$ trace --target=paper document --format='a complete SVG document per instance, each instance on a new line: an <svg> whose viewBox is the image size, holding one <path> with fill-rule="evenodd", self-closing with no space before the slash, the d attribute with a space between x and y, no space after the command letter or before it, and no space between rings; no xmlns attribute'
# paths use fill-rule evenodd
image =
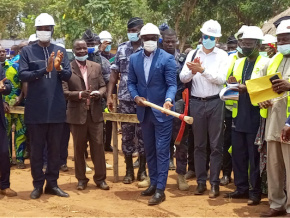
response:
<svg viewBox="0 0 290 218"><path fill-rule="evenodd" d="M269 79L275 75L278 75L280 79L281 78L282 78L280 71L279 73L269 75L261 77L256 79L248 80L246 82L247 90L249 94L251 101L252 104L256 104L279 97L283 96L284 93L279 94L273 91L271 82Z"/></svg>

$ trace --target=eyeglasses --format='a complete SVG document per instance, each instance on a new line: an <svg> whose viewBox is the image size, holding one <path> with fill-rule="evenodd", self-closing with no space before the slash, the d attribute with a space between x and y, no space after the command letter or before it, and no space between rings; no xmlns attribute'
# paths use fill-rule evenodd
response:
<svg viewBox="0 0 290 218"><path fill-rule="evenodd" d="M206 35L203 35L203 39L205 39L205 40L209 38L210 38L211 41L214 41L215 39L215 37Z"/></svg>

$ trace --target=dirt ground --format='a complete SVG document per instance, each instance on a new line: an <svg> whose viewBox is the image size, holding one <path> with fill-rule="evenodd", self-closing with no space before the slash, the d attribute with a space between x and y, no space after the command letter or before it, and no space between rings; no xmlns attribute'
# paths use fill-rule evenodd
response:
<svg viewBox="0 0 290 218"><path fill-rule="evenodd" d="M109 191L98 190L93 182L93 174L87 174L90 181L86 190L82 191L76 190L77 181L74 175L74 168L72 143L71 139L69 147L69 152L68 163L69 171L65 173L61 172L58 182L60 187L70 194L70 198L62 198L55 196L43 194L40 199L34 200L30 199L29 195L33 188L29 160L26 160L26 169L21 170L13 166L11 170L11 188L18 192L18 196L13 198L4 197L0 194L1 205L0 216L11 217L76 217L177 217L258 217L260 212L268 209L268 201L265 197L259 206L247 207L247 200L242 200L226 199L222 197L224 193L234 190L234 186L232 183L226 187L221 187L221 195L215 199L208 199L208 190L204 196L194 196L193 193L196 187L196 180L189 180L190 190L185 192L177 190L176 175L175 171L170 171L166 191L166 201L157 206L147 206L147 202L150 197L144 197L140 196L141 189L138 189L137 182L128 185L122 184L122 179L125 173L125 165L122 153L123 152L119 151L119 168L120 182L113 184L113 170L107 170L107 182L110 187ZM112 153L106 153L106 160L112 165L113 161ZM92 167L92 162L88 159L88 164ZM137 174L137 168L134 173ZM209 189L209 184L206 185Z"/></svg>

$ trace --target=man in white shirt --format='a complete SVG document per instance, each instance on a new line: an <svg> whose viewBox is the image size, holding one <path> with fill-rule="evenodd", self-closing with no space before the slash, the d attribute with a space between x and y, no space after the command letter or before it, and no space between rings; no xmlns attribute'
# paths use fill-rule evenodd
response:
<svg viewBox="0 0 290 218"><path fill-rule="evenodd" d="M203 24L201 29L202 35L202 48L191 51L188 55L184 66L180 75L180 80L184 83L188 83L191 88L190 115L194 118L193 129L195 149L194 148L195 168L198 186L194 194L201 195L206 191L206 181L207 177L206 164L207 149L206 151L207 141L207 136L209 136L210 148L211 148L210 161L210 176L211 190L209 194L210 199L219 196L219 177L222 161L222 141L223 125L224 103L219 99L219 94L226 80L227 70L227 62L228 56L226 52L216 47L215 46L221 36L221 26L217 21L209 20Z"/></svg>

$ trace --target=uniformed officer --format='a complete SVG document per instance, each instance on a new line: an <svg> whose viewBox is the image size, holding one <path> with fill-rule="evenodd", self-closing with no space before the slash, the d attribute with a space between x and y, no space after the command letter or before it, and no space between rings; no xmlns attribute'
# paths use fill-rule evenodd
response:
<svg viewBox="0 0 290 218"><path fill-rule="evenodd" d="M142 49L141 45L141 41L139 38L139 33L143 25L143 19L136 17L129 20L127 26L127 32L129 41L123 43L119 45L113 64L111 67L111 72L110 79L108 87L107 104L109 109L112 110L113 108L113 103L112 96L113 90L118 81L119 74L120 72L120 80L118 93L119 105L119 112L126 114L136 114L136 104L130 95L127 87L127 83L129 67L129 61L130 55ZM126 174L123 180L123 183L128 184L132 183L135 180L133 164L132 155L136 148L134 140L136 134L138 140L137 147L137 152L138 150L140 160L139 169L137 176L137 180L141 181L145 179L146 175L146 167L145 169L146 161L144 151L144 141L143 143L141 128L139 124L127 123L121 123L122 133L122 149L125 156L126 168Z"/></svg>
<svg viewBox="0 0 290 218"><path fill-rule="evenodd" d="M43 186L46 179L45 193L65 197L70 196L60 189L57 184L57 180L59 176L60 150L60 143L62 135L64 123L66 119L66 103L63 92L62 85L62 81L68 81L71 76L70 64L65 49L59 46L50 43L55 23L53 17L46 13L42 13L35 20L36 33L39 40L38 42L23 48L21 52L19 73L19 77L22 82L28 82L28 88L25 110L25 122L28 129L31 147L31 171L33 179L33 183L34 189L30 196L33 200L39 198L43 192ZM47 145L48 155L48 163L46 173L43 173L43 152L45 145Z"/></svg>

